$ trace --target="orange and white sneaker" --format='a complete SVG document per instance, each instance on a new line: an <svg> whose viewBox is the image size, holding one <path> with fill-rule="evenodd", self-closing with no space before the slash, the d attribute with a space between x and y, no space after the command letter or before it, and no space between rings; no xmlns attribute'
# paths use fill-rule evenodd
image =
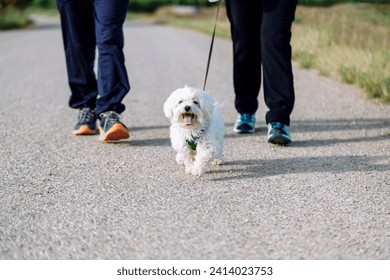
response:
<svg viewBox="0 0 390 280"><path fill-rule="evenodd" d="M118 141L120 140L129 138L129 133L128 128L119 120L123 117L122 116L114 111L106 111L108 112L101 113L100 116L100 125L99 130L100 132L99 141L107 142L110 141Z"/></svg>
<svg viewBox="0 0 390 280"><path fill-rule="evenodd" d="M79 110L78 121L76 124L72 133L75 135L92 135L96 134L97 130L96 129L96 122L97 118L96 114L95 109L91 109L87 107L86 107Z"/></svg>

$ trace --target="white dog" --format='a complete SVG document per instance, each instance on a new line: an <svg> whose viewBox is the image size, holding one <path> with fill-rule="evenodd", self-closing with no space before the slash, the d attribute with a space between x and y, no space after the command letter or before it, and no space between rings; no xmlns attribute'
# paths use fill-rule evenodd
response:
<svg viewBox="0 0 390 280"><path fill-rule="evenodd" d="M171 143L173 148L177 152L176 161L180 164L184 164L186 173L190 173L196 176L201 176L204 172L206 165L211 162L215 165L219 165L222 159L224 131L224 120L220 107L208 93L200 89L188 87L186 87L175 90L168 98L164 104L164 112L167 118L171 121L170 132Z"/></svg>

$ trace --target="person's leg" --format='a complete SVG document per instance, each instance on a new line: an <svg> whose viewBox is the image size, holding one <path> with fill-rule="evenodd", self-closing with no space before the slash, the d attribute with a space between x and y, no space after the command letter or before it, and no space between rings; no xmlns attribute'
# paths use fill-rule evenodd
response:
<svg viewBox="0 0 390 280"><path fill-rule="evenodd" d="M99 54L98 59L98 98L96 102L98 115L104 112L110 111L114 111L119 114L125 110L125 105L121 102L130 89L127 73L125 66L125 60L123 52L124 43L123 26L126 17L128 5L128 0L94 0L96 39Z"/></svg>
<svg viewBox="0 0 390 280"><path fill-rule="evenodd" d="M261 78L261 57L260 38L261 18L262 10L261 1L245 0L226 0L226 7L229 20L231 24L231 32L233 44L233 76L235 95L235 106L239 114L254 114L258 107L258 96L260 88Z"/></svg>
<svg viewBox="0 0 390 280"><path fill-rule="evenodd" d="M99 141L114 141L129 138L128 128L120 121L121 117L121 113L125 110L125 105L121 102L130 89L125 63L123 51L124 44L123 25L126 17L128 5L128 0L93 0L95 14L96 41L99 53L98 60L98 98L96 102L96 112L100 119L100 134Z"/></svg>
<svg viewBox="0 0 390 280"><path fill-rule="evenodd" d="M97 84L93 68L94 68L95 52L96 47L95 30L93 12L93 6L91 0L57 0L57 6L60 14L63 39L69 84L71 91L71 96L69 100L69 106L76 109L87 108L94 109L96 105L97 89Z"/></svg>
<svg viewBox="0 0 390 280"><path fill-rule="evenodd" d="M264 79L264 96L265 102L269 110L266 115L266 120L267 124L279 122L285 125L290 125L290 115L293 109L295 97L294 91L292 65L291 64L291 48L290 44L291 34L291 28L297 3L297 0L263 0L263 19L261 33L261 41L262 59Z"/></svg>

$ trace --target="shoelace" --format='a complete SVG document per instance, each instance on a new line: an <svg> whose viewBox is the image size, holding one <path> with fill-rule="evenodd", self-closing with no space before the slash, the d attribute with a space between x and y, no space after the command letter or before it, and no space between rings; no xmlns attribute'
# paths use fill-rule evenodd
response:
<svg viewBox="0 0 390 280"><path fill-rule="evenodd" d="M123 116L114 111L107 111L107 112L100 114L100 116L102 119L105 118L104 123L103 130L106 131L107 126L115 123L119 121L122 117Z"/></svg>
<svg viewBox="0 0 390 280"><path fill-rule="evenodd" d="M288 130L287 126L286 126L279 122L275 122L277 123L272 123L271 126L271 130L273 130L277 129L284 135L289 136Z"/></svg>
<svg viewBox="0 0 390 280"><path fill-rule="evenodd" d="M283 131L283 124L282 124L278 122L274 123L272 123L272 129L279 129Z"/></svg>
<svg viewBox="0 0 390 280"><path fill-rule="evenodd" d="M79 114L79 120L83 122L88 122L94 118L95 116L95 111L88 108L82 108Z"/></svg>

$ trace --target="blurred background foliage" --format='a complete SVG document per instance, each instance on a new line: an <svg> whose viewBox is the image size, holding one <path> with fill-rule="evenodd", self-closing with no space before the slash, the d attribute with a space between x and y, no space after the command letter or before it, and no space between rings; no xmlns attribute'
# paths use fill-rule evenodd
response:
<svg viewBox="0 0 390 280"><path fill-rule="evenodd" d="M29 13L25 9L34 10L39 9L56 10L56 0L0 0L0 30L5 29L22 28L30 24ZM188 5L200 7L204 7L213 6L206 0L129 0L129 10L133 13L151 13L164 6L179 5ZM384 3L390 3L390 0L298 0L300 5L309 6L320 6L324 7L342 3Z"/></svg>
<svg viewBox="0 0 390 280"><path fill-rule="evenodd" d="M133 11L141 11L146 12L153 11L162 6L167 5L194 5L205 6L210 5L207 0L130 0L130 9ZM7 7L18 8L25 8L28 6L43 8L56 8L56 0L0 0L0 11L6 9ZM354 3L358 2L363 3L389 3L389 0L298 0L300 5L319 6L328 6L340 3Z"/></svg>

